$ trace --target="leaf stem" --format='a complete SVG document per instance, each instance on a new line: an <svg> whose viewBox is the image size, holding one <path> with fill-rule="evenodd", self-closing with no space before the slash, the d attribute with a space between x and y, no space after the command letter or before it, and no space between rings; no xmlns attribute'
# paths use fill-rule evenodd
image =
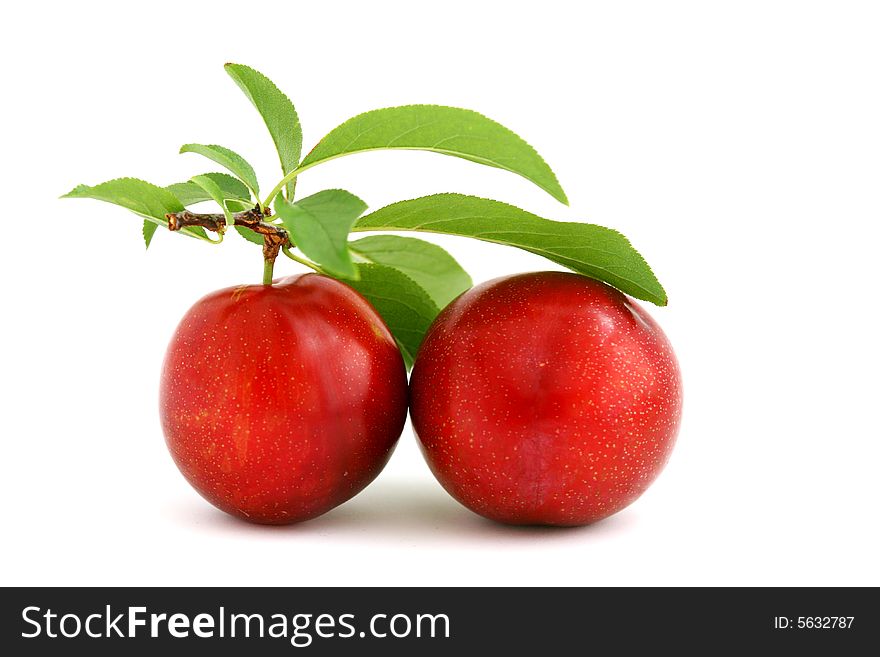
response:
<svg viewBox="0 0 880 657"><path fill-rule="evenodd" d="M320 160L295 169L284 176L279 182L270 192L262 204L263 208L268 208L274 199L282 190L287 184L297 178L299 174L327 160Z"/></svg>
<svg viewBox="0 0 880 657"><path fill-rule="evenodd" d="M293 253L290 248L285 246L286 247L282 247L282 253L289 258L305 266L310 268L319 273L323 273L323 270L315 263L309 260L300 257Z"/></svg>

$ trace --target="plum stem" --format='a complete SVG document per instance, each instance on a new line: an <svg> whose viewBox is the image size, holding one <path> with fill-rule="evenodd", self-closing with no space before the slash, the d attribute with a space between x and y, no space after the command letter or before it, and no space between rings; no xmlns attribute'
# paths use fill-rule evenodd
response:
<svg viewBox="0 0 880 657"><path fill-rule="evenodd" d="M264 263L263 278L262 282L264 286L265 285L271 286L273 281L274 261L269 259L264 259Z"/></svg>

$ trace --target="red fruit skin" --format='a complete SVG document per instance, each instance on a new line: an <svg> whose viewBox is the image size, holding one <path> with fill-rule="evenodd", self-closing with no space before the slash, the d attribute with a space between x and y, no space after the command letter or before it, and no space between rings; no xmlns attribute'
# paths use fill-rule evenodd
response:
<svg viewBox="0 0 880 657"><path fill-rule="evenodd" d="M256 523L283 524L314 518L351 498L375 478L387 462L405 423L407 404L406 370L399 350L381 318L365 299L345 284L314 273L282 279L271 286L257 285L222 289L199 300L183 318L168 348L161 377L160 414L168 448L181 473L202 496L225 512Z"/></svg>
<svg viewBox="0 0 880 657"><path fill-rule="evenodd" d="M411 418L424 455L435 476L451 495L474 512L503 523L573 526L596 522L628 506L646 490L667 462L679 428L682 404L680 372L672 348L660 328L638 304L606 284L571 273L545 272L503 277L473 288L451 303L436 320L419 350L411 380Z"/></svg>

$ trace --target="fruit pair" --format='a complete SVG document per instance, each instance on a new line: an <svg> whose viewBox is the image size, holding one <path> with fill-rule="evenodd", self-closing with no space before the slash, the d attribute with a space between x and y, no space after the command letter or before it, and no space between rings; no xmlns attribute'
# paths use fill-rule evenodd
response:
<svg viewBox="0 0 880 657"><path fill-rule="evenodd" d="M197 303L185 317L170 345L162 378L161 411L166 440L179 467L196 489L222 510L256 522L280 524L313 518L352 497L379 474L401 432L409 400L414 425L430 468L453 496L479 513L504 522L572 525L593 522L624 507L644 491L664 465L678 428L681 401L678 369L668 342L649 316L625 295L664 306L668 296L644 258L620 232L590 223L555 221L493 199L446 192L398 201L366 213L368 203L342 188L325 189L305 197L297 196L297 181L307 171L341 157L375 150L417 150L450 156L519 175L565 205L569 201L554 172L532 146L508 128L473 110L437 105L407 105L369 110L340 123L303 155L303 131L294 104L268 77L248 66L228 62L224 68L264 120L278 155L283 175L263 196L255 168L241 154L218 144L186 143L179 152L199 155L222 167L163 187L131 176L73 188L65 197L95 199L122 207L141 218L144 242L148 249L158 228L216 246L233 233L260 247L263 285L220 290ZM353 240L358 232L449 234L517 248L543 257L573 272L514 276L471 289L472 278L445 249L414 237L386 233ZM280 255L318 273L273 282L275 262ZM409 390L404 367L416 361Z"/></svg>
<svg viewBox="0 0 880 657"><path fill-rule="evenodd" d="M609 516L635 500L659 474L675 441L681 410L681 385L675 357L662 331L639 305L606 284L575 274L550 272L504 277L474 288L453 301L435 321L418 352L409 394L413 424L428 464L442 485L464 505L488 518L515 524L581 525ZM204 297L185 315L168 349L161 381L161 418L169 448L184 477L211 503L227 512L254 522L281 524L313 518L353 497L376 477L390 456L405 422L408 397L405 364L389 330L369 303L346 284L314 273L262 285L224 289Z"/></svg>

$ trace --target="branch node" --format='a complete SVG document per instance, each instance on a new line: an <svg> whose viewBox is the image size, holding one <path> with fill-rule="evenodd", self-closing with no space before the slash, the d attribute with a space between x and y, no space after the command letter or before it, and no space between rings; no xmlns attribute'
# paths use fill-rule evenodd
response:
<svg viewBox="0 0 880 657"><path fill-rule="evenodd" d="M274 262L281 248L290 246L291 242L287 230L263 220L272 215L270 210L263 211L258 205L252 209L234 214L234 225L245 227L264 237L263 254L265 260ZM226 220L225 215L218 213L194 213L188 210L166 214L169 230L176 231L186 227L197 226L213 232L222 233L226 230Z"/></svg>

